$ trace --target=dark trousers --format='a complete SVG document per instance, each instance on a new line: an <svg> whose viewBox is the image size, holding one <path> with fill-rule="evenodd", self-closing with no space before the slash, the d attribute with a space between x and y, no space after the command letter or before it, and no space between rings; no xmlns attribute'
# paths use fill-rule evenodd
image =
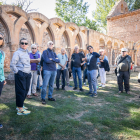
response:
<svg viewBox="0 0 140 140"><path fill-rule="evenodd" d="M56 82L56 86L59 90L59 82L60 76L62 73L62 88L66 87L65 86L65 79L66 73L66 69L63 70L57 69L57 73Z"/></svg>
<svg viewBox="0 0 140 140"><path fill-rule="evenodd" d="M5 81L3 81L1 82L0 83L0 97L1 95L2 90L4 82Z"/></svg>
<svg viewBox="0 0 140 140"><path fill-rule="evenodd" d="M24 101L26 97L29 90L30 85L31 73L28 74L21 71L18 71L17 75L16 73L15 76L15 85L16 99L16 106L19 107L23 107Z"/></svg>
<svg viewBox="0 0 140 140"><path fill-rule="evenodd" d="M83 72L83 83L85 83L87 78L87 67Z"/></svg>
<svg viewBox="0 0 140 140"><path fill-rule="evenodd" d="M119 71L118 76L117 74L117 79L119 91L123 91L123 81L124 83L125 90L126 92L129 91L129 76L130 78L129 73L128 71L122 72L124 71Z"/></svg>

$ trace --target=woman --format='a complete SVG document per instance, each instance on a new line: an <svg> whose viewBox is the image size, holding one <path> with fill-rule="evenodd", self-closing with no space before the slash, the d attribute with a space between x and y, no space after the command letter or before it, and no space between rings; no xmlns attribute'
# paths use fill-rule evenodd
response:
<svg viewBox="0 0 140 140"><path fill-rule="evenodd" d="M33 96L38 96L36 93L36 89L38 76L37 65L37 63L31 63L31 76L32 74L30 85L29 91L27 97L28 98L30 99L31 97L31 86L32 88L32 92ZM33 44L32 43L31 48L32 52L29 54L30 58L31 59L35 59L39 60L40 59L40 55L37 50L37 45ZM40 71L39 72L40 74Z"/></svg>
<svg viewBox="0 0 140 140"><path fill-rule="evenodd" d="M100 63L99 67L99 71L101 80L101 84L99 86L105 87L106 81L106 71L109 71L105 69L109 69L106 67L109 67L108 60L107 56L105 54L104 56L104 51L105 50L101 49L100 48L99 53L101 57L99 61L99 65Z"/></svg>
<svg viewBox="0 0 140 140"><path fill-rule="evenodd" d="M24 106L24 101L26 97L29 90L31 75L31 70L30 59L29 54L27 49L28 45L27 39L23 38L22 38L19 43L20 48L13 54L13 57L10 66L11 70L15 73L15 87L16 97L17 115L26 115L30 114L31 111L26 110L29 109Z"/></svg>
<svg viewBox="0 0 140 140"><path fill-rule="evenodd" d="M4 75L4 63L5 55L3 51L1 49L4 45L4 36L1 32L0 34L0 95L1 97L1 93L2 91L3 85L7 84L6 83ZM0 124L0 128L3 128L3 126L4 125Z"/></svg>

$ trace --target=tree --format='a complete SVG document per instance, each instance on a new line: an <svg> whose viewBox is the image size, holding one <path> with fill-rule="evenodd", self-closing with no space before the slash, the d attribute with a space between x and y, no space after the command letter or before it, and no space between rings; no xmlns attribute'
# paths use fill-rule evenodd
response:
<svg viewBox="0 0 140 140"><path fill-rule="evenodd" d="M28 13L33 11L37 11L37 9L31 9L30 7L33 2L33 0L17 0L13 3L11 4L20 8L26 12Z"/></svg>
<svg viewBox="0 0 140 140"><path fill-rule="evenodd" d="M96 0L97 8L96 6L96 11L93 12L93 17L96 19L100 26L101 27L102 27L105 31L107 26L107 22L106 18L112 8L115 4L115 2L118 0Z"/></svg>
<svg viewBox="0 0 140 140"><path fill-rule="evenodd" d="M100 26L101 27L105 30L106 30L107 24L107 20L106 18L109 13L114 5L115 5L115 2L119 1L117 0L96 0L97 7L95 11L93 11L93 15L94 19L96 19ZM127 2L128 6L128 7L130 11L135 10L140 8L140 1L138 0L124 0Z"/></svg>
<svg viewBox="0 0 140 140"><path fill-rule="evenodd" d="M88 10L89 6L87 2L83 3L83 0L56 0L56 7L55 9L57 16L61 19L66 22L73 22L77 24L79 26L85 26L89 28L96 29L97 31L97 26L95 21L88 19L86 15L88 12Z"/></svg>

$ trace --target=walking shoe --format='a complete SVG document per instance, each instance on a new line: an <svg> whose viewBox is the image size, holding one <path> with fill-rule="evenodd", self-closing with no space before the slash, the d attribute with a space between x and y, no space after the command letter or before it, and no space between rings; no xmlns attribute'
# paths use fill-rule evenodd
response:
<svg viewBox="0 0 140 140"><path fill-rule="evenodd" d="M97 97L97 95L98 94L94 93L90 96L93 97Z"/></svg>
<svg viewBox="0 0 140 140"><path fill-rule="evenodd" d="M74 87L73 90L77 90L77 87Z"/></svg>
<svg viewBox="0 0 140 140"><path fill-rule="evenodd" d="M84 91L81 87L80 91L83 92Z"/></svg>
<svg viewBox="0 0 140 140"><path fill-rule="evenodd" d="M56 91L60 90L58 89L60 88L56 88Z"/></svg>
<svg viewBox="0 0 140 140"><path fill-rule="evenodd" d="M62 90L65 90L65 88L62 88Z"/></svg>
<svg viewBox="0 0 140 140"><path fill-rule="evenodd" d="M55 101L55 99L53 98L48 98L49 101Z"/></svg>
<svg viewBox="0 0 140 140"><path fill-rule="evenodd" d="M0 124L0 129L4 127L2 126L4 125Z"/></svg>
<svg viewBox="0 0 140 140"><path fill-rule="evenodd" d="M24 109L20 110L18 110L17 113L17 115L27 115L31 113L31 111L28 111Z"/></svg>
<svg viewBox="0 0 140 140"><path fill-rule="evenodd" d="M102 84L98 85L101 87L102 87Z"/></svg>
<svg viewBox="0 0 140 140"><path fill-rule="evenodd" d="M128 92L127 90L126 94L130 94L129 90Z"/></svg>
<svg viewBox="0 0 140 140"><path fill-rule="evenodd" d="M119 91L118 93L123 93L123 91Z"/></svg>
<svg viewBox="0 0 140 140"><path fill-rule="evenodd" d="M46 103L45 99L40 100L42 101L42 104L46 104Z"/></svg>
<svg viewBox="0 0 140 140"><path fill-rule="evenodd" d="M89 92L85 94L87 95L94 94L90 92Z"/></svg>
<svg viewBox="0 0 140 140"><path fill-rule="evenodd" d="M105 87L105 85L102 85L102 87Z"/></svg>
<svg viewBox="0 0 140 140"><path fill-rule="evenodd" d="M24 106L23 105L23 109L28 110L28 108ZM19 109L17 106L16 110L18 111Z"/></svg>

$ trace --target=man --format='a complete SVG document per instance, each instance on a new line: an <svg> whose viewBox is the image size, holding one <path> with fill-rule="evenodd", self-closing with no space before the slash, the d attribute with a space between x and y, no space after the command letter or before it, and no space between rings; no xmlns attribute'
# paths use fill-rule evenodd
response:
<svg viewBox="0 0 140 140"><path fill-rule="evenodd" d="M115 61L115 62L117 66L117 79L119 91L119 93L122 93L123 91L123 80L124 82L125 90L128 95L129 93L129 83L130 75L130 71L132 60L130 56L128 54L127 56L127 51L129 51L125 48L122 48L121 50L121 54L118 56L117 57Z"/></svg>
<svg viewBox="0 0 140 140"><path fill-rule="evenodd" d="M60 61L57 56L53 51L53 43L54 42L50 41L46 44L48 45L48 49L44 51L43 52L41 59L42 59L41 65L43 68L43 83L42 90L41 94L42 104L46 104L45 97L46 97L46 93L48 84L49 82L49 87L48 100L51 101L56 101L54 100L56 99L52 98L53 90L54 81L56 76L56 63L60 63ZM43 65L42 63L43 61Z"/></svg>
<svg viewBox="0 0 140 140"><path fill-rule="evenodd" d="M83 56L80 52L79 54L79 48L80 47L76 46L75 45L74 52L72 55L71 59L72 63L71 61L71 67L73 75L74 82L74 86L73 90L76 90L77 88L77 79L76 74L77 72L79 83L79 87L80 91L83 91L82 86L82 74L81 69L82 61L84 61L85 60L84 55Z"/></svg>
<svg viewBox="0 0 140 140"><path fill-rule="evenodd" d="M39 96L36 94L36 90L38 75L38 71L37 67L38 65L37 64L39 63L31 63L31 72L32 78L31 76L30 86L27 96L28 100L29 99L33 98L31 96L31 91L33 95L34 96ZM37 51L37 47L36 44L32 44L31 47L32 52L30 54L29 52L30 59L35 59L33 60L37 59L40 59L40 55Z"/></svg>
<svg viewBox="0 0 140 140"><path fill-rule="evenodd" d="M98 53L94 52L93 53L93 48L92 46L88 46L87 49L89 52L90 53L86 56L87 66L87 73L89 86L89 90L90 90L88 94L87 92L87 95L91 94L92 97L97 97L97 77L98 71L97 62L97 58L100 58L100 55ZM94 88L94 92L93 90Z"/></svg>
<svg viewBox="0 0 140 140"><path fill-rule="evenodd" d="M57 71L56 84L57 90L59 90L59 82L60 76L62 73L62 90L65 90L65 81L66 71L67 67L66 67L68 60L66 53L65 55L66 52L64 48L62 48L61 51L61 53L57 55L57 56L60 61L60 63L58 63Z"/></svg>

